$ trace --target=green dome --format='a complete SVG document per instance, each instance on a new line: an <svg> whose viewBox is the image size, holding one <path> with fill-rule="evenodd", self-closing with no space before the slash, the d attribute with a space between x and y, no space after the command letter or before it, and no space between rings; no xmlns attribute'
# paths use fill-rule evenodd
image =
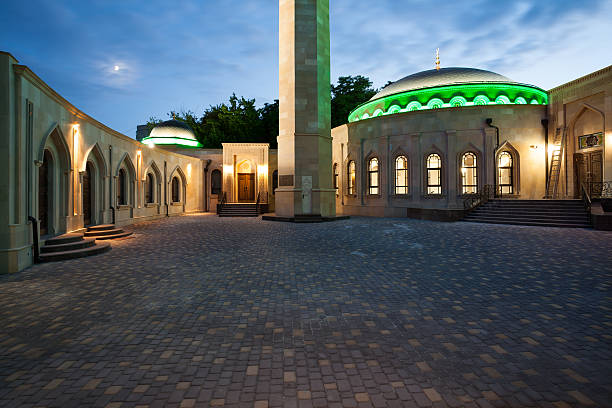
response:
<svg viewBox="0 0 612 408"><path fill-rule="evenodd" d="M155 145L174 145L184 147L201 148L202 146L197 140L193 131L187 123L173 119L160 123L154 127L148 137L142 139L142 143L146 144L150 146Z"/></svg>
<svg viewBox="0 0 612 408"><path fill-rule="evenodd" d="M548 103L546 91L532 85L518 83L502 75L489 71L472 68L451 67L438 70L434 69L415 73L390 84L381 90L367 102L359 106L350 113L348 122L353 122L380 116L420 110L451 108L480 105L517 104L535 104L539 105Z"/></svg>

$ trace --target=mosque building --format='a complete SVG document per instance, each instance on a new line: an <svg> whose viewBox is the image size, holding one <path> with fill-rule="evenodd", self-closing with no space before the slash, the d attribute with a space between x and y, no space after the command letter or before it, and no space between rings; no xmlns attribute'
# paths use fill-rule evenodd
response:
<svg viewBox="0 0 612 408"><path fill-rule="evenodd" d="M585 190L592 196L602 195L602 185L612 179L612 65L547 91L532 85L519 83L494 72L472 68L439 68L416 73L387 85L370 100L353 109L345 124L331 130L332 144L330 187L335 190L336 214L450 220L459 220L465 215L465 200L492 185L497 195L511 199L580 198ZM279 173L279 152L262 143L224 143L222 149L204 149L190 127L174 118L158 125L139 141L106 127L70 103L10 54L0 51L0 167L0 218L0 272L16 272L33 264L37 255L35 242L105 224L119 226L162 217L256 205L256 212L275 212L277 190L287 176Z"/></svg>

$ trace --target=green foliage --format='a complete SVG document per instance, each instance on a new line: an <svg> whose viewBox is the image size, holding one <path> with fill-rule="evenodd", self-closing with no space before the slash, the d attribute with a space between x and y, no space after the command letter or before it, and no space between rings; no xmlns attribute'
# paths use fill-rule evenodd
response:
<svg viewBox="0 0 612 408"><path fill-rule="evenodd" d="M372 87L372 82L366 77L359 75L355 76L347 76L339 77L337 85L332 85L331 118L331 122L332 128L342 125L348 122L348 117L351 111L359 105L369 100L377 92Z"/></svg>
<svg viewBox="0 0 612 408"><path fill-rule="evenodd" d="M277 138L279 131L279 101L275 100L272 104L266 103L262 108L257 108L255 99L246 99L233 94L227 103L211 106L203 112L200 117L192 111L170 112L169 116L187 123L193 130L198 141L206 148L221 148L223 142L252 142L269 143L271 148L277 148ZM331 118L333 127L347 123L350 111L373 96L376 91L371 88L372 84L368 78L359 75L354 77L350 76L340 77L337 85L332 85ZM152 116L147 123L149 130L162 121Z"/></svg>
<svg viewBox="0 0 612 408"><path fill-rule="evenodd" d="M266 103L262 108L257 109L255 105L255 99L240 98L233 94L227 103L211 106L199 117L191 111L181 112L170 111L169 116L187 123L193 130L198 141L206 148L222 148L222 143L243 142L253 142L270 143L271 148L277 148L276 138L278 134L278 100L271 104ZM162 121L152 117L147 124L150 129Z"/></svg>

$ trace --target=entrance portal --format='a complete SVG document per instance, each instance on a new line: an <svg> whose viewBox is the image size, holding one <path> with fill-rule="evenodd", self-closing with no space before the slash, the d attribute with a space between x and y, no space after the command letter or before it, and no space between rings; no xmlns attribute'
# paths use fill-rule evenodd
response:
<svg viewBox="0 0 612 408"><path fill-rule="evenodd" d="M88 162L86 165L86 171L83 176L83 207L84 221L84 225L87 226L92 224L92 175L93 177L92 165Z"/></svg>
<svg viewBox="0 0 612 408"><path fill-rule="evenodd" d="M52 189L50 188L51 178L51 154L45 149L43 159L43 163L39 168L38 212L38 214L40 225L40 235L43 236L49 234L49 204L52 199Z"/></svg>
<svg viewBox="0 0 612 408"><path fill-rule="evenodd" d="M591 197L600 197L602 192L603 160L602 151L593 151L595 152L583 153L578 153L574 154L575 172L575 197L579 199L581 192L581 186L583 183Z"/></svg>
<svg viewBox="0 0 612 408"><path fill-rule="evenodd" d="M238 173L238 202L255 202L255 173Z"/></svg>

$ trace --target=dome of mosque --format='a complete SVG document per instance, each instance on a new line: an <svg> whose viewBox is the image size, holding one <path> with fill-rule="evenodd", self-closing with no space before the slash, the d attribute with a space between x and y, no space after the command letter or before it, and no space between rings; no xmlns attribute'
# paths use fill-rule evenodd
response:
<svg viewBox="0 0 612 408"><path fill-rule="evenodd" d="M172 119L167 121L157 124L151 131L148 137L142 139L142 143L150 145L174 145L182 147L203 147L196 138L194 132L190 126L186 123L175 119Z"/></svg>
<svg viewBox="0 0 612 408"><path fill-rule="evenodd" d="M473 68L450 67L423 71L410 75L388 85L382 89L367 102L354 109L349 116L349 122L353 122L380 116L422 110L446 108L458 108L466 106L483 105L516 104L528 104L539 105L547 103L547 93L536 86L516 82L507 77L491 71Z"/></svg>

